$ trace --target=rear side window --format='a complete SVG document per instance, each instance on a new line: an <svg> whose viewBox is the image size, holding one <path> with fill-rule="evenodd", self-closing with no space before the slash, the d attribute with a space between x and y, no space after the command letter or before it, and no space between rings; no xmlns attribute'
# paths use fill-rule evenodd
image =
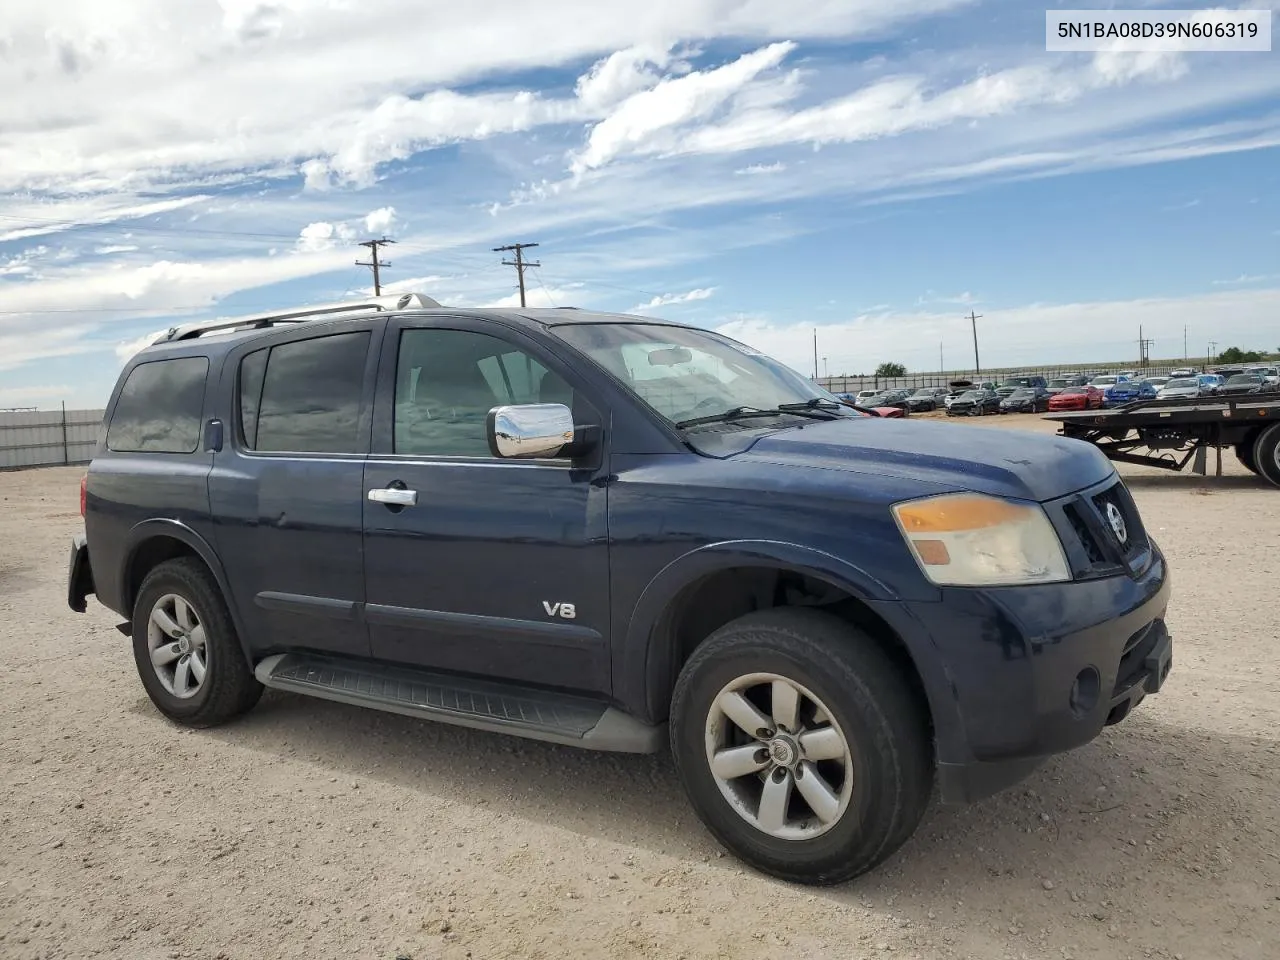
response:
<svg viewBox="0 0 1280 960"><path fill-rule="evenodd" d="M363 451L359 427L366 361L370 342L370 332L361 331L287 343L246 356L241 362L240 379L241 410L240 415L247 447L262 452L355 453ZM256 404L251 401L260 363L262 367L261 388Z"/></svg>
<svg viewBox="0 0 1280 960"><path fill-rule="evenodd" d="M209 364L206 357L184 357L141 363L131 371L120 393L107 434L107 449L118 452L194 453L199 443L204 389Z"/></svg>

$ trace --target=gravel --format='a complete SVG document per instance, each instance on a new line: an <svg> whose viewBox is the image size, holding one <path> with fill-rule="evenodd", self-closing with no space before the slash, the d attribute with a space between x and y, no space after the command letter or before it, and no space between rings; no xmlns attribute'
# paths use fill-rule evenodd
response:
<svg viewBox="0 0 1280 960"><path fill-rule="evenodd" d="M270 692L248 718L224 728L190 732L164 721L145 697L114 615L95 603L83 617L65 608L66 547L79 525L77 468L0 474L0 820L0 957L245 958L554 958L868 957L878 952L904 958L1264 958L1280 943L1280 673L1274 592L1280 580L1280 496L1228 459L1222 480L1123 467L1148 527L1168 554L1175 576L1175 667L1165 691L1085 748L1047 762L1022 785L973 807L932 809L916 838L878 872L842 887L812 891L762 878L723 853L690 813L667 758L597 755ZM1050 428L1031 417L1008 417L956 429Z"/></svg>

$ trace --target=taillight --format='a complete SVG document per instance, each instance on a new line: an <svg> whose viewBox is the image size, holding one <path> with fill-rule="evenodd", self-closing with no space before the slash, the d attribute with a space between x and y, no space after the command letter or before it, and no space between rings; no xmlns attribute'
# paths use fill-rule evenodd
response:
<svg viewBox="0 0 1280 960"><path fill-rule="evenodd" d="M86 513L87 493L87 474L82 477L80 484L80 515L84 518Z"/></svg>

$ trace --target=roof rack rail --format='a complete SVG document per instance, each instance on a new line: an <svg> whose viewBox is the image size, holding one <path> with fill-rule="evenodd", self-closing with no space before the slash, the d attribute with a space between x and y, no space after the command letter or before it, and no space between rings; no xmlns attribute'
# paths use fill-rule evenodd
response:
<svg viewBox="0 0 1280 960"><path fill-rule="evenodd" d="M315 305L287 310L279 310L225 319L174 326L156 340L155 344L196 338L209 333L243 328L250 329L267 327L280 322L302 322L336 314L355 312L433 308L441 306L437 301L418 292L369 298L364 300Z"/></svg>

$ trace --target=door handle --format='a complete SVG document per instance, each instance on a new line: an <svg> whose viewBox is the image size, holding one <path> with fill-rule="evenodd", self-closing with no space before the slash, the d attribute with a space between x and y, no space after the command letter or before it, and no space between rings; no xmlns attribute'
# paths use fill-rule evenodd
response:
<svg viewBox="0 0 1280 960"><path fill-rule="evenodd" d="M416 505L417 499L417 491L413 490L392 488L376 488L368 491L368 501L386 505L403 507Z"/></svg>

